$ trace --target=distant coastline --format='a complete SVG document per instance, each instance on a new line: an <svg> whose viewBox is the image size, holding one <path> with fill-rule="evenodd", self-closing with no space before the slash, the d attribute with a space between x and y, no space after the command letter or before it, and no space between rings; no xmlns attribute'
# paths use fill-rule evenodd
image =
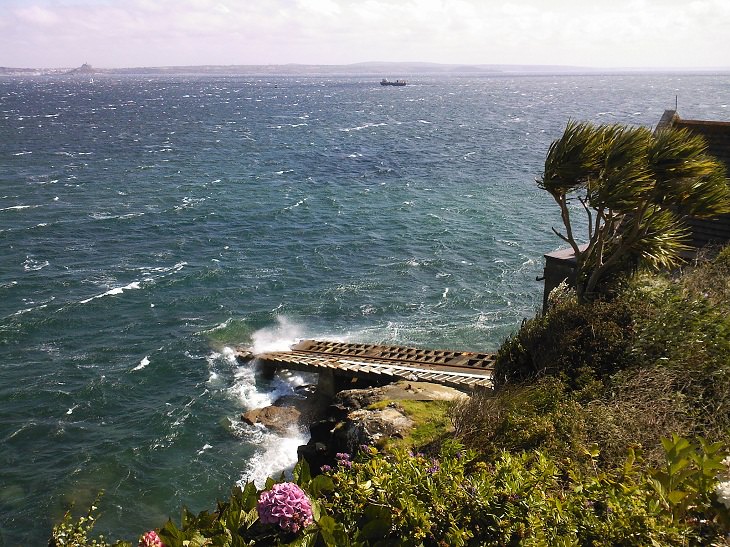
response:
<svg viewBox="0 0 730 547"><path fill-rule="evenodd" d="M371 75L380 77L386 73L396 73L411 77L415 75L447 75L451 74L488 75L590 74L663 73L704 73L713 74L730 72L730 67L706 68L702 69L674 67L658 68L610 68L552 65L488 64L446 64L422 62L366 62L342 65L298 64L274 65L207 65L107 68L92 68L85 64L80 67L48 68L0 67L0 76L30 76L84 74L94 73L100 75L151 74L250 75L265 75L276 76L299 75Z"/></svg>

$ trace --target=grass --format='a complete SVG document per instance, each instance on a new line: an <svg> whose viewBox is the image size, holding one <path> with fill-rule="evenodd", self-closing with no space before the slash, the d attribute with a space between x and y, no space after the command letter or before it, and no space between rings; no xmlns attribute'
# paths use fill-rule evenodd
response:
<svg viewBox="0 0 730 547"><path fill-rule="evenodd" d="M438 400L430 401L406 400L383 400L369 406L368 410L380 410L393 405L401 411L414 422L413 427L404 433L403 438L386 438L383 448L389 451L399 449L407 450L412 449L421 450L439 442L452 434L454 430L450 417L450 411L453 405L451 401Z"/></svg>

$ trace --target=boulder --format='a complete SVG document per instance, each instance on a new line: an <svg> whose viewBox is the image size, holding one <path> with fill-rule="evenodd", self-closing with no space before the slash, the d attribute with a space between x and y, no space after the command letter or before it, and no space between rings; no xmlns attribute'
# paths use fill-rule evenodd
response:
<svg viewBox="0 0 730 547"><path fill-rule="evenodd" d="M251 410L241 415L241 419L250 425L260 424L269 429L281 434L284 434L293 428L300 428L300 423L301 413L297 408L289 406L270 406L264 408Z"/></svg>

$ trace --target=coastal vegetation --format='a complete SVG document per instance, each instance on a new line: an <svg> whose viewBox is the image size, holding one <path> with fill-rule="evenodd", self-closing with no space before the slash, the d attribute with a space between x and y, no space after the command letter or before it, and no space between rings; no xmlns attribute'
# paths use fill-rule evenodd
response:
<svg viewBox="0 0 730 547"><path fill-rule="evenodd" d="M652 134L615 126L569 124L563 137L551 147L541 184L560 204L567 240L578 256L578 288L562 287L552 293L547 312L525 321L499 348L494 374L495 389L479 391L452 404L400 403L416 426L396 443L360 446L354 453L339 453L331 463L314 470L301 460L290 476L270 478L261 489L250 483L237 488L213 510L194 514L185 509L179 522L169 521L158 530L140 531L138 545L175 547L283 545L303 546L674 545L730 545L730 248L707 250L690 266L657 273L655 266L675 266L682 248L681 210L695 214L725 211L730 197L724 175L699 142L681 133ZM78 520L69 515L53 529L50 546L107 546L105 538L90 539L97 512L95 508ZM569 201L575 195L588 218L589 245L582 249L573 237ZM707 192L716 203L703 203ZM132 545L121 540L110 545Z"/></svg>
<svg viewBox="0 0 730 547"><path fill-rule="evenodd" d="M339 454L332 466L312 471L301 461L292 476L269 480L262 490L250 484L234 489L229 499L197 515L184 511L180 523L165 523L152 539L167 546L342 545L727 545L730 521L730 247L676 275L639 272L623 282L613 298L580 305L571 290L557 291L548 312L528 321L500 347L496 371L497 389L481 391L449 408L453 431L443 428L417 439L408 436L392 450L363 445L355 454ZM295 483L307 497L274 511L286 524L263 523L260 515L262 495L280 483ZM70 515L54 529L52 545L109 545L103 538L90 541L94 512L75 521ZM431 414L421 405L411 410L411 417L423 426L445 411L440 402ZM294 532L292 522L309 523Z"/></svg>

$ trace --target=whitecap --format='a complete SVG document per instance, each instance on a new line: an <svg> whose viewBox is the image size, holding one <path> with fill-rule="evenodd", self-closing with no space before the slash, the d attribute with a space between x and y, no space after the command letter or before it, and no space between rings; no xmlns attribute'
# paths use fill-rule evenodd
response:
<svg viewBox="0 0 730 547"><path fill-rule="evenodd" d="M366 124L359 126L352 127L348 128L343 128L339 130L345 132L358 131L373 127L387 126L387 123L366 123Z"/></svg>
<svg viewBox="0 0 730 547"><path fill-rule="evenodd" d="M298 207L306 202L308 198L303 198L305 199L300 200L294 204L290 206L285 207L284 210L291 210L297 207Z"/></svg>
<svg viewBox="0 0 730 547"><path fill-rule="evenodd" d="M31 257L27 257L23 264L24 271L28 272L29 271L38 271L44 268L49 265L49 261L45 260L46 261L38 261Z"/></svg>
<svg viewBox="0 0 730 547"><path fill-rule="evenodd" d="M32 151L22 151L20 152L11 154L14 156L20 156L25 155L32 154Z"/></svg>
<svg viewBox="0 0 730 547"><path fill-rule="evenodd" d="M12 206L4 208L0 208L0 212L1 211L20 210L39 207L38 205L34 206L26 205L15 205L17 206Z"/></svg>
<svg viewBox="0 0 730 547"><path fill-rule="evenodd" d="M95 299L101 298L107 296L122 294L126 290L133 290L142 288L140 282L133 282L125 286L114 288L104 293L88 298L79 302L82 304L85 304Z"/></svg>
<svg viewBox="0 0 730 547"><path fill-rule="evenodd" d="M131 370L136 371L141 370L145 368L146 366L150 364L149 356L145 356L136 367Z"/></svg>
<svg viewBox="0 0 730 547"><path fill-rule="evenodd" d="M209 329L205 330L201 332L207 334L213 332L227 328L230 324L232 320L232 318L230 318L225 321ZM215 356L218 357L221 355L216 353Z"/></svg>

